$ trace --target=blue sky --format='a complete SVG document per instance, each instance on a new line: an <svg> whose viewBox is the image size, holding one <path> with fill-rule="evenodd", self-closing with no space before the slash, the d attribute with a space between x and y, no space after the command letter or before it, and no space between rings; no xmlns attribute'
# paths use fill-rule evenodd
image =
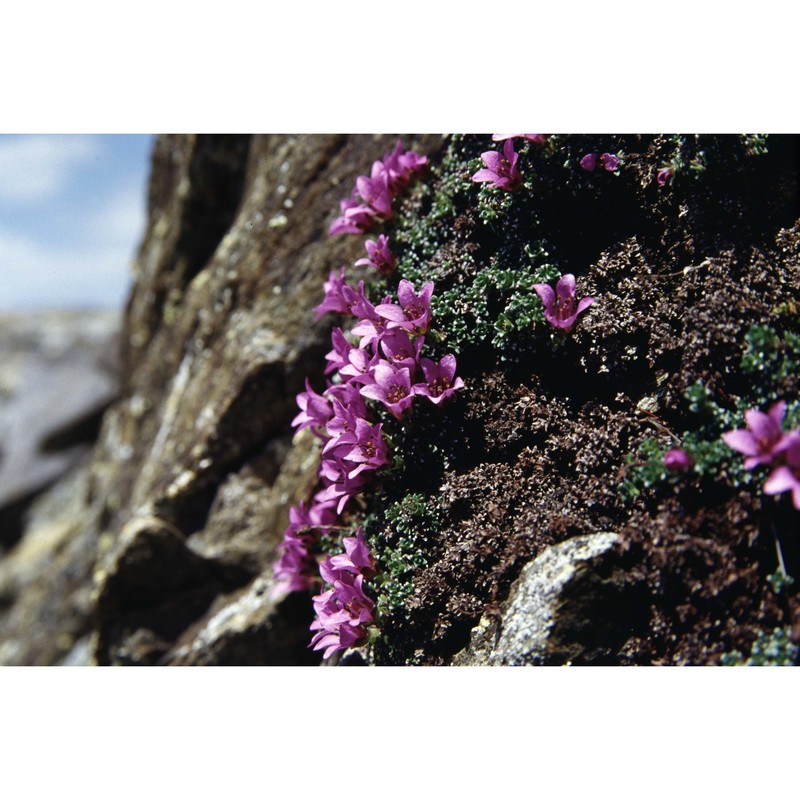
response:
<svg viewBox="0 0 800 800"><path fill-rule="evenodd" d="M152 135L0 135L0 312L53 308L120 308L124 303L130 283L131 263L144 229L149 158L153 140Z"/></svg>

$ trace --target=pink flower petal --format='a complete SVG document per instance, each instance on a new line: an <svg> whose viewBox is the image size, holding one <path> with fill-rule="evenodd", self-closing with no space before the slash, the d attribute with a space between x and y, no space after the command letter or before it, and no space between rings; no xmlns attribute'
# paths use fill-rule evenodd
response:
<svg viewBox="0 0 800 800"><path fill-rule="evenodd" d="M775 469L766 480L763 486L763 491L767 494L771 495L778 494L788 491L796 491L800 490L800 479L797 478L789 467L785 466L780 466Z"/></svg>
<svg viewBox="0 0 800 800"><path fill-rule="evenodd" d="M777 428L780 429L782 424L786 406L786 402L782 399L771 406L767 413Z"/></svg>
<svg viewBox="0 0 800 800"><path fill-rule="evenodd" d="M745 419L748 427L757 440L761 440L765 442L773 440L776 436L780 436L780 429L775 424L773 419L768 415L756 409L751 409L745 412Z"/></svg>
<svg viewBox="0 0 800 800"><path fill-rule="evenodd" d="M761 452L758 443L753 435L750 431L743 429L737 429L722 434L722 439L730 448L748 456L756 456Z"/></svg>
<svg viewBox="0 0 800 800"><path fill-rule="evenodd" d="M532 287L537 293L541 300L547 312L551 313L555 306L556 297L553 289L547 284L536 284Z"/></svg>
<svg viewBox="0 0 800 800"><path fill-rule="evenodd" d="M573 301L575 296L576 286L575 276L569 273L562 276L558 282L556 288L556 292L561 302L565 304Z"/></svg>
<svg viewBox="0 0 800 800"><path fill-rule="evenodd" d="M471 178L473 182L481 182L494 181L499 177L496 173L484 168L477 171Z"/></svg>

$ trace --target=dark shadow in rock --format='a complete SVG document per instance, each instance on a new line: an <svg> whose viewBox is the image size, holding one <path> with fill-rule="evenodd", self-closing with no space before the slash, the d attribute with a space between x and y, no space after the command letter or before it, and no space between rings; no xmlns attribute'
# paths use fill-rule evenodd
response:
<svg viewBox="0 0 800 800"><path fill-rule="evenodd" d="M138 528L115 560L103 584L97 603L97 626L99 635L97 650L98 664L129 663L156 663L166 649L149 645L139 650L130 643L130 637L139 629L146 629L165 642L171 642L192 622L202 615L216 596L235 587L226 586L212 563L190 552L176 530L154 524Z"/></svg>

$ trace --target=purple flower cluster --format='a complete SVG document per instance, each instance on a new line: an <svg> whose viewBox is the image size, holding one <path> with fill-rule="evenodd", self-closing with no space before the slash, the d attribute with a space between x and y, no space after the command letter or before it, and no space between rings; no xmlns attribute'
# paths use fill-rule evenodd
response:
<svg viewBox="0 0 800 800"><path fill-rule="evenodd" d="M373 162L370 176L359 176L350 197L340 200L341 215L329 227L329 236L346 233L361 234L370 229L376 220L385 220L392 217L392 203L394 196L405 188L413 176L422 172L428 161L427 156L421 156L411 151L403 151L401 142L381 160Z"/></svg>
<svg viewBox="0 0 800 800"><path fill-rule="evenodd" d="M276 582L275 593L299 591L313 588L317 571L317 562L310 552L311 547L318 536L327 533L325 526L336 523L336 516L330 507L316 504L307 510L302 500L299 505L292 507L289 512L290 523L284 533L283 541L279 549L279 558L274 567Z"/></svg>
<svg viewBox="0 0 800 800"><path fill-rule="evenodd" d="M766 413L753 408L745 412L746 429L737 429L724 433L722 438L729 447L745 456L744 467L749 470L761 465L773 464L774 468L763 485L763 490L766 494L773 495L791 491L794 508L800 510L800 430L782 431L782 425L786 407L785 401L779 401L770 407Z"/></svg>
<svg viewBox="0 0 800 800"><path fill-rule="evenodd" d="M344 552L319 563L313 552L316 540L337 525L349 502L368 485L370 473L390 463L389 448L372 403L383 405L397 420L407 415L415 397L426 397L437 406L465 384L456 374L456 357L447 354L438 362L422 356L424 338L431 324L430 302L434 286L430 281L417 291L410 281L400 280L395 301L390 295L373 305L361 280L355 289L346 282L344 266L331 272L324 286L324 299L315 309L318 319L330 312L355 318L348 333L337 327L332 332L332 349L326 356L327 388L318 394L306 379L306 390L297 395L299 411L291 423L298 431L307 428L323 442L318 473L321 486L307 509L303 503L293 507L275 567L275 592L305 590L319 585L320 580L329 587L313 598L316 617L310 628L315 633L309 646L324 651L323 657L364 642L367 626L374 621L374 602L364 590L363 582L375 574L375 563L360 527L355 537L343 538ZM405 151L399 146L373 167L370 178L359 176L352 200L341 201L342 215L331 227L330 234L364 232L375 220L391 217L391 199L427 162L427 158ZM396 260L385 234L366 242L366 256L355 263L373 267L386 276L395 269Z"/></svg>
<svg viewBox="0 0 800 800"><path fill-rule="evenodd" d="M324 581L333 587L312 598L316 616L309 629L318 632L313 635L310 646L315 650L324 650L323 657L327 659L334 653L363 643L366 637L366 626L374 621L374 602L363 590L364 579L375 575L375 561L363 537L363 529L359 527L355 537L344 537L343 542L345 553L335 556L328 556L320 566L320 573Z"/></svg>
<svg viewBox="0 0 800 800"><path fill-rule="evenodd" d="M340 327L332 330L332 349L326 356L326 374L334 373L323 393L316 393L306 380L306 391L297 395L299 412L291 423L299 430L307 428L323 442L318 474L322 485L309 508L293 507L275 568L278 591L308 589L316 584L317 563L310 549L326 526L334 525L352 498L366 488L370 473L390 463L389 449L382 433L382 426L366 401L376 401L398 419L405 417L416 397L426 397L437 406L465 385L456 374L456 357L446 354L438 363L421 355L431 320L430 303L434 283L426 283L418 293L409 281L400 280L395 304L390 295L374 306L367 297L362 280L355 290L346 283L343 269L331 273L325 285L325 299L316 309L319 316L328 311L353 316L356 323L349 333L359 341L354 345ZM361 585L369 570L353 568L366 564L366 545L361 537L357 545L345 539L346 556L335 556L319 568L319 575L334 587L313 599L318 616L312 629L318 631L312 645L329 653L351 646L363 636L363 626L371 621L371 607ZM350 621L342 623L348 609L357 609Z"/></svg>
<svg viewBox="0 0 800 800"><path fill-rule="evenodd" d="M358 345L352 344L340 328L333 329L332 338L333 349L326 355L328 373L336 371L339 381L332 382L324 394L331 398L331 407L318 409L317 434L328 439L322 454L338 450L358 433L354 425L367 414L364 399L377 401L398 419L404 417L416 396L426 397L437 405L464 386L462 379L455 376L456 362L454 355L446 355L438 363L421 355L424 339L431 322L430 302L434 286L428 281L418 292L410 281L399 281L396 303L388 296L374 306L366 296L363 280L355 290L345 282L342 273L332 272L326 286L325 298L316 311L320 314L330 311L349 314L357 319L350 333L359 339ZM309 408L325 397L306 392L297 396L301 412L295 420L305 424ZM345 453L342 457L354 459L355 455ZM382 452L375 442L376 452ZM321 433L324 427L328 437Z"/></svg>
<svg viewBox="0 0 800 800"><path fill-rule="evenodd" d="M522 138L537 143L543 143L547 137L543 134L494 134L492 137L493 141L505 141L502 152L488 151L481 154L484 167L476 172L472 177L473 182L488 182L491 186L508 191L515 191L522 183L522 176L517 166L520 155L514 151L513 138Z"/></svg>

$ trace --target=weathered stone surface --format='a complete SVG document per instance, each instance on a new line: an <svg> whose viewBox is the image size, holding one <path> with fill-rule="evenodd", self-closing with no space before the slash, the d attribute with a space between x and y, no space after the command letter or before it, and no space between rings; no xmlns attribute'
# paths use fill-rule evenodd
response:
<svg viewBox="0 0 800 800"><path fill-rule="evenodd" d="M155 663L165 657L160 641L169 642L205 613L216 596L234 593L271 566L291 504L303 495L314 475L317 460L303 455L287 459L295 397L307 375L319 374L328 330L314 322L313 308L321 299L321 284L340 259L353 261L362 242L327 240L326 229L357 175L392 147L396 138L328 136L202 137L165 137L156 145L147 232L135 267L136 285L127 310L124 348L127 381L124 399L109 413L96 458L97 497L106 497L104 515L115 542L99 561L97 656L101 663L116 661L115 646L138 630L161 631L138 663ZM131 573L143 562L168 573L187 564L188 553L208 565L182 588L183 601L162 597L148 569ZM136 520L148 520L146 544L125 533ZM210 218L217 227L198 246L197 237ZM125 593L126 573L139 590ZM121 449L131 457L122 463L115 456ZM171 540L169 546L156 546L163 537ZM273 659L265 650L264 664Z"/></svg>
<svg viewBox="0 0 800 800"><path fill-rule="evenodd" d="M91 632L93 603L92 576L98 548L97 529L86 503L90 466L85 462L32 504L24 537L0 562L0 665L44 665L58 663L72 652L80 640L84 642L83 656L76 652L72 663L86 663L85 645Z"/></svg>
<svg viewBox="0 0 800 800"><path fill-rule="evenodd" d="M319 662L319 656L308 649L309 638L308 627L313 617L307 598L295 595L284 598L274 598L271 593L273 583L270 571L260 576L244 589L229 596L221 596L207 614L184 633L164 659L167 663L179 665L304 665L312 665Z"/></svg>
<svg viewBox="0 0 800 800"><path fill-rule="evenodd" d="M503 605L498 619L482 618L471 634L469 646L454 658L454 665L482 666L493 665L537 665L575 663L615 663L618 655L608 645L623 645L627 631L615 631L615 616L629 617L629 612L620 613L632 599L631 591L622 578L606 568L614 560L613 547L618 537L613 533L599 533L575 537L559 544L551 546L524 568Z"/></svg>

